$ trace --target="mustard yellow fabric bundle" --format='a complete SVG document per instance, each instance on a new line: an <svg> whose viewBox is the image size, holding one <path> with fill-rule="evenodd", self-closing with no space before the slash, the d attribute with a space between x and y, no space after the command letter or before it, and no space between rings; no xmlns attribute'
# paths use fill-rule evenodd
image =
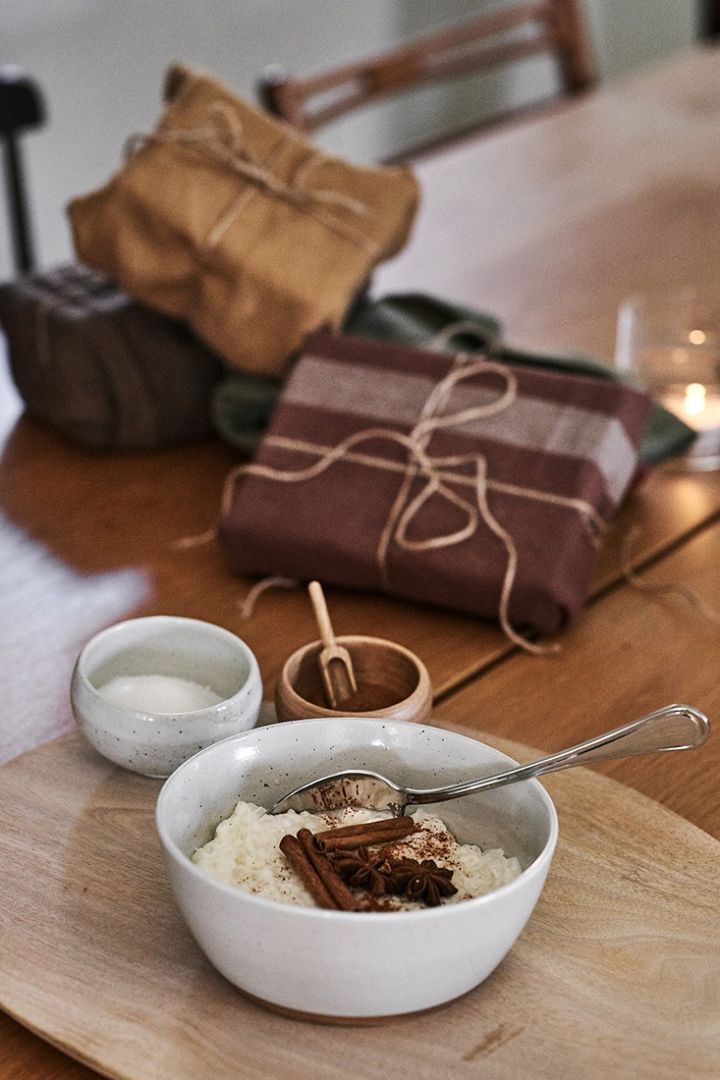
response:
<svg viewBox="0 0 720 1080"><path fill-rule="evenodd" d="M406 242L418 203L418 185L407 168L364 168L324 154L292 128L245 103L212 77L197 70L175 65L166 75L172 96L154 133L137 138L123 167L99 191L74 199L68 207L78 259L110 275L129 295L164 313L187 321L203 341L239 370L279 376L306 334L321 326L339 327L349 306L375 264L397 252Z"/></svg>

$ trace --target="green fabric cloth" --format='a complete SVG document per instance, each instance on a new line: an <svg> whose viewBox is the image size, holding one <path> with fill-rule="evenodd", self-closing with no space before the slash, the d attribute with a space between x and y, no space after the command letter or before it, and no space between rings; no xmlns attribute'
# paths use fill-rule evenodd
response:
<svg viewBox="0 0 720 1080"><path fill-rule="evenodd" d="M258 446L278 398L282 384L280 380L269 377L247 374L234 370L216 385L211 404L211 418L217 434L226 441L247 452L253 452Z"/></svg>
<svg viewBox="0 0 720 1080"><path fill-rule="evenodd" d="M617 371L595 359L580 355L530 353L516 349L504 342L501 324L494 317L454 303L420 293L407 293L373 299L365 294L358 298L345 319L343 332L350 335L412 346L444 348L453 351L486 351L502 361L625 381ZM257 446L281 388L281 381L233 372L218 386L213 404L213 418L216 429L222 437L247 452L252 452ZM661 406L656 404L640 449L640 462L647 465L655 465L684 451L696 437L694 431ZM432 341L452 324L466 321L472 324L472 330L457 333L441 345Z"/></svg>

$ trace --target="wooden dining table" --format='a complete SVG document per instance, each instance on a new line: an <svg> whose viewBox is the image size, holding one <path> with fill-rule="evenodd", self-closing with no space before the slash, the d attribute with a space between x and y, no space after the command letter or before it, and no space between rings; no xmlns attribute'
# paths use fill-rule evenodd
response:
<svg viewBox="0 0 720 1080"><path fill-rule="evenodd" d="M679 55L539 118L460 140L415 161L423 204L408 248L375 275L375 293L426 291L498 316L508 343L531 350L582 352L612 363L618 305L627 295L659 285L720 282L720 52L709 47ZM311 606L302 590L277 590L260 595L250 618L242 618L242 604L252 583L232 575L213 543L178 550L176 541L214 527L224 478L237 461L235 449L217 439L149 453L89 452L27 417L4 365L0 374L0 651L4 684L0 735L0 793L5 769L17 768L74 730L67 691L78 651L95 632L123 618L159 613L190 616L220 624L245 638L258 658L268 700L286 656L316 635ZM585 609L556 639L560 649L551 655L533 656L508 640L496 625L464 615L374 594L327 590L336 632L384 636L417 652L429 669L435 696L433 723L487 738L507 739L543 751L555 750L679 700L720 718L720 471L691 472L672 462L652 471L624 502L603 540ZM720 734L715 732L703 748L691 752L636 757L599 766L596 771L621 783L607 787L697 847L698 864L720 863ZM101 1054L42 1031L60 1050L5 1013L0 1016L0 1080L78 1080L97 1075L83 1060L107 1074ZM712 1076L717 1042L684 1069L671 1050L655 1072L632 1061L612 1076ZM490 1076L504 1077L501 1055L515 1029L506 1027L482 1049L468 1050L454 1076L469 1076L482 1055ZM718 1008L717 976L707 978L706 992ZM29 899L18 894L12 918L22 919ZM574 1072L568 1049L566 1076L598 1076L610 1073ZM166 1075L148 1054L147 1078ZM0 954L0 999L5 975ZM717 932L706 948L718 950Z"/></svg>

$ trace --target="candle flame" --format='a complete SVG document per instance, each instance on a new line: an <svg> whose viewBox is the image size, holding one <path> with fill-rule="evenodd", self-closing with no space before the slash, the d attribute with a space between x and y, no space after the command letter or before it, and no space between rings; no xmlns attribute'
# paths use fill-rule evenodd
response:
<svg viewBox="0 0 720 1080"><path fill-rule="evenodd" d="M689 416L697 416L705 410L706 402L706 388L701 384L693 383L686 386L684 405L685 410Z"/></svg>

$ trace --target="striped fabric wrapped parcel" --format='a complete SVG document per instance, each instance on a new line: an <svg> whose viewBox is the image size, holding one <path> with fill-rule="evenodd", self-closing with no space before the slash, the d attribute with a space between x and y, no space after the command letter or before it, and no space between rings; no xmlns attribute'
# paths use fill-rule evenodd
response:
<svg viewBox="0 0 720 1080"><path fill-rule="evenodd" d="M525 645L524 631L554 632L563 626L582 606L602 530L638 473L638 448L653 405L645 395L616 382L498 362L474 355L455 355L327 334L309 336L289 377L255 460L236 469L228 479L218 535L231 565L238 573L320 580L357 589L376 590L499 620L507 635Z"/></svg>

